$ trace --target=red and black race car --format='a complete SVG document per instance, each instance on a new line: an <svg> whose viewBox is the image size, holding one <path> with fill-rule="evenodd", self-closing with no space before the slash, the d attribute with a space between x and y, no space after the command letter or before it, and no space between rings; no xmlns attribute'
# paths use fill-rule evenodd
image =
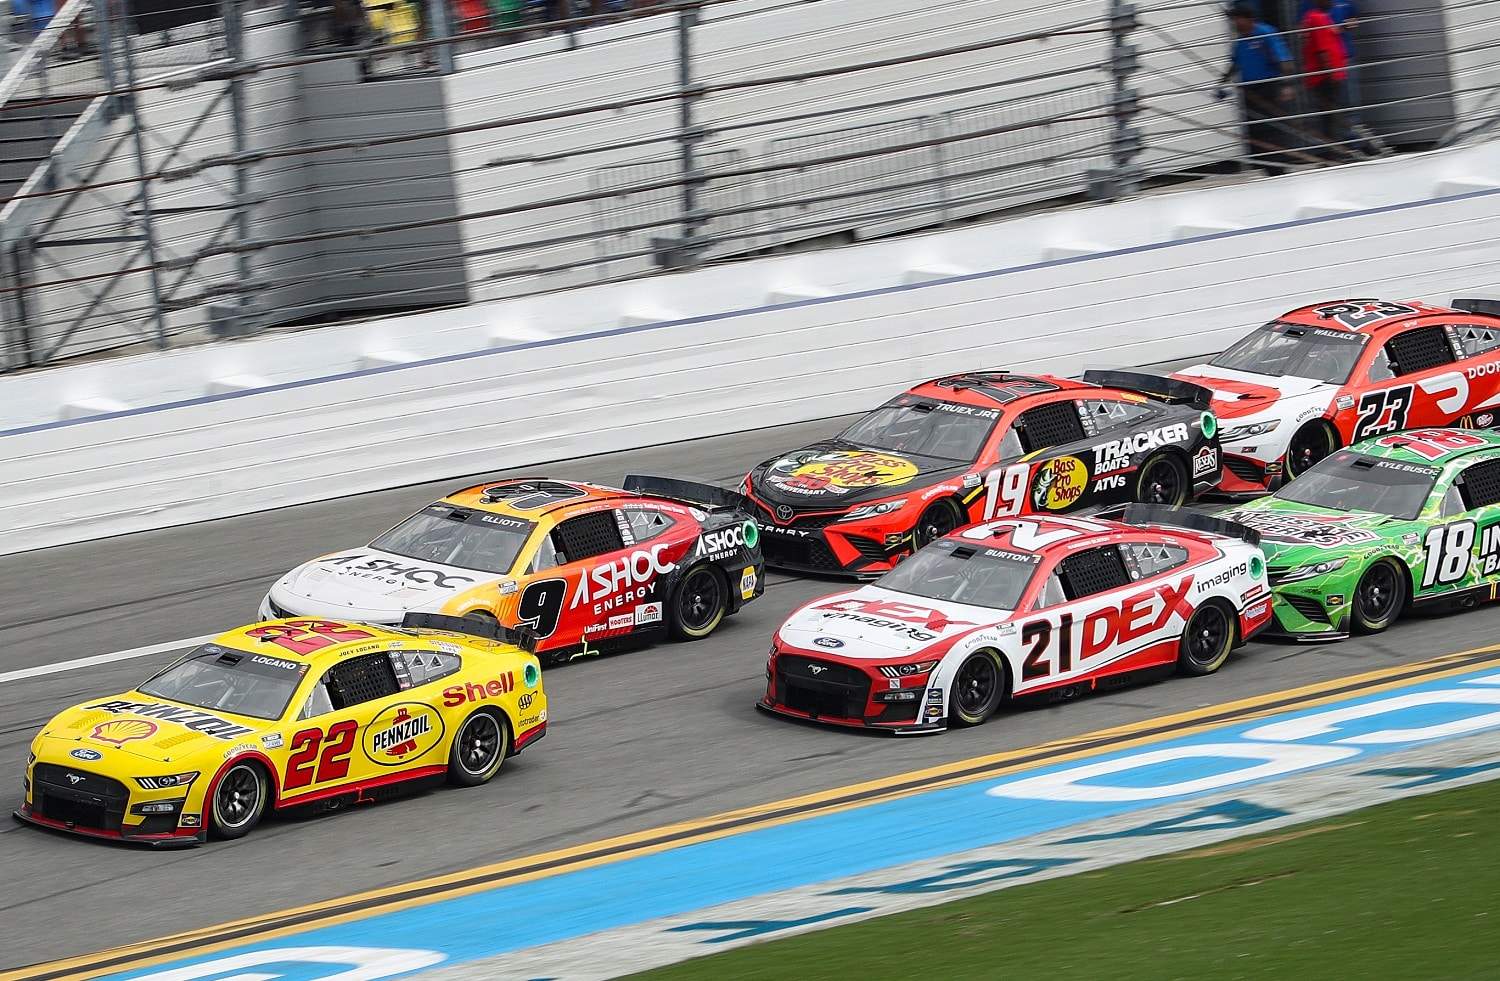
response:
<svg viewBox="0 0 1500 981"><path fill-rule="evenodd" d="M1303 473L1338 448L1367 438L1404 429L1449 426L1489 428L1500 422L1500 301L1456 299L1446 308L1419 302L1356 299L1325 302L1294 310L1252 332L1209 363L1186 368L1171 377L1213 390L1212 408L1220 422L1225 471L1220 491L1237 495L1260 495Z"/></svg>
<svg viewBox="0 0 1500 981"><path fill-rule="evenodd" d="M968 523L1026 513L1061 513L1099 505L1136 501L1176 506L1217 486L1221 470L1215 418L1208 408L1210 393L1199 386L1135 372L1091 371L1080 381L988 370L935 379L901 394L836 436L762 463L747 474L743 491L756 507L767 564L789 570L862 575L879 574L924 545Z"/></svg>

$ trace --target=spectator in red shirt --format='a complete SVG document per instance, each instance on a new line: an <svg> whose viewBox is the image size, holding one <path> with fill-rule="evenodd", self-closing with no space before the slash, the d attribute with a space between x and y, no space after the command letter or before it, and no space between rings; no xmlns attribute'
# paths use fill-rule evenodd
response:
<svg viewBox="0 0 1500 981"><path fill-rule="evenodd" d="M1302 33L1302 56L1305 84L1316 111L1312 124L1322 137L1325 148L1336 151L1348 137L1350 127L1344 113L1348 108L1345 101L1348 55L1340 30L1329 13L1333 0L1313 0L1300 25Z"/></svg>

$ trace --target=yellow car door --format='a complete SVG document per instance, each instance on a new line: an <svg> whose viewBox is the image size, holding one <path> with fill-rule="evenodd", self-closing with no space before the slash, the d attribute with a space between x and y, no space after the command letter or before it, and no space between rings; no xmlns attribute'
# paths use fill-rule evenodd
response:
<svg viewBox="0 0 1500 981"><path fill-rule="evenodd" d="M378 651L346 659L327 669L313 685L300 712L297 727L285 741L281 791L282 804L308 802L328 796L389 771L378 765L362 747L377 723L384 724L384 713L403 692L391 657L388 651Z"/></svg>

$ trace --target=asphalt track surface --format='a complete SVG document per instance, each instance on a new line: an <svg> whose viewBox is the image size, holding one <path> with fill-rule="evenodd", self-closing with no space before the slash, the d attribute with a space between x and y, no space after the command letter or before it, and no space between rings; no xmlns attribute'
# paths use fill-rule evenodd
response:
<svg viewBox="0 0 1500 981"><path fill-rule="evenodd" d="M1214 677L1171 679L1053 706L1004 711L982 727L909 740L822 728L756 713L770 633L795 606L845 585L772 573L766 594L701 643L673 643L548 670L549 734L481 789L441 789L313 819L271 817L247 838L183 851L159 851L81 839L8 822L0 826L0 970L62 958L333 898L869 780L1478 647L1500 626L1500 609L1404 621L1381 637L1327 645L1257 642L1242 649ZM306 557L367 541L428 501L467 482L461 479L0 558L0 674L209 634L251 620L268 583ZM10 810L21 802L21 775L30 738L53 713L84 698L127 690L175 655L162 654L0 682L0 804ZM831 420L559 463L517 471L615 483L626 471L658 472L734 481L756 462L842 426Z"/></svg>

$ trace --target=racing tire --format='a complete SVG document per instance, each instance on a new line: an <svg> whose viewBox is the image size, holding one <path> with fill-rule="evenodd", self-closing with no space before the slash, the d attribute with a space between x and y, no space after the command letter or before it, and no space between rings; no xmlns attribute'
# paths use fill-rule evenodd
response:
<svg viewBox="0 0 1500 981"><path fill-rule="evenodd" d="M949 695L948 720L955 727L969 727L981 725L996 711L1005 694L1005 667L999 656L993 650L983 649L971 653L965 659L955 675Z"/></svg>
<svg viewBox="0 0 1500 981"><path fill-rule="evenodd" d="M463 615L463 619L487 625L498 625L498 618L492 613L486 610L472 610Z"/></svg>
<svg viewBox="0 0 1500 981"><path fill-rule="evenodd" d="M268 782L263 768L255 762L244 760L231 765L218 781L207 804L210 831L214 837L226 840L238 839L249 833L259 822L264 812L268 793Z"/></svg>
<svg viewBox="0 0 1500 981"><path fill-rule="evenodd" d="M1326 420L1318 419L1305 424L1294 433L1288 445L1284 463L1286 478L1289 481L1305 473L1320 460L1333 453L1339 446L1340 441L1337 433Z"/></svg>
<svg viewBox="0 0 1500 981"><path fill-rule="evenodd" d="M700 564L688 570L670 601L669 625L672 635L681 640L699 640L710 635L724 619L729 605L728 585L723 574L715 566Z"/></svg>
<svg viewBox="0 0 1500 981"><path fill-rule="evenodd" d="M1171 506L1182 506L1191 497L1192 487L1187 467L1176 454L1161 452L1150 457L1141 467L1137 477L1136 500L1141 503Z"/></svg>
<svg viewBox="0 0 1500 981"><path fill-rule="evenodd" d="M1406 596L1406 572L1400 565L1389 559L1382 559L1370 565L1362 574L1354 590L1350 616L1352 632L1367 635L1383 632L1398 618L1404 608Z"/></svg>
<svg viewBox="0 0 1500 981"><path fill-rule="evenodd" d="M1177 667L1182 675L1203 676L1216 672L1226 661L1233 647L1236 636L1235 616L1222 603L1210 601L1196 608L1188 619L1179 642Z"/></svg>
<svg viewBox="0 0 1500 981"><path fill-rule="evenodd" d="M913 553L934 541L945 536L966 523L958 507L952 501L944 499L934 503L925 510L912 529Z"/></svg>
<svg viewBox="0 0 1500 981"><path fill-rule="evenodd" d="M509 722L501 713L486 709L479 709L469 715L460 725L454 737L449 756L448 781L454 785L472 787L487 783L499 771L511 748L511 732Z"/></svg>

